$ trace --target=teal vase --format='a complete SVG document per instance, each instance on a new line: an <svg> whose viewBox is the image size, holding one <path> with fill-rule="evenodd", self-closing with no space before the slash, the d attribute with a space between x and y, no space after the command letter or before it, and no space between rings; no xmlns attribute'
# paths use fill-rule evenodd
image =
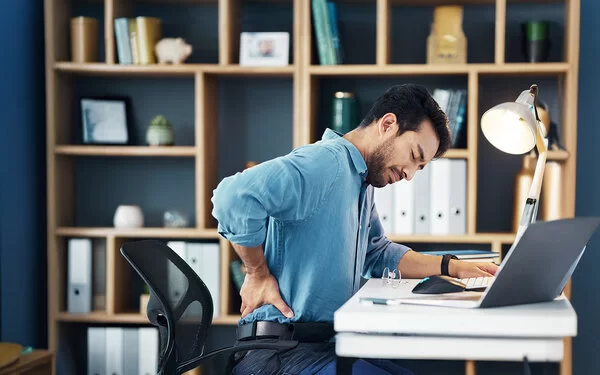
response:
<svg viewBox="0 0 600 375"><path fill-rule="evenodd" d="M343 92L336 92L332 101L332 129L342 134L344 134L354 129L358 124L358 102L354 94L350 92Z"/></svg>

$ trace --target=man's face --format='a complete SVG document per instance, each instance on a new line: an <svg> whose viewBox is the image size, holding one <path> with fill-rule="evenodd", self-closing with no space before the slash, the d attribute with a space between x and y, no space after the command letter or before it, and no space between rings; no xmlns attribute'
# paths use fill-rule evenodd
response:
<svg viewBox="0 0 600 375"><path fill-rule="evenodd" d="M435 156L439 146L439 141L431 123L429 120L425 120L420 126L416 132L412 131L406 131L401 136L397 136L398 130L398 124L394 123L385 133L381 142L377 145L368 159L367 165L368 171L367 182L376 187L380 188L399 181L405 179L410 181L414 176L417 170L423 169L428 162Z"/></svg>

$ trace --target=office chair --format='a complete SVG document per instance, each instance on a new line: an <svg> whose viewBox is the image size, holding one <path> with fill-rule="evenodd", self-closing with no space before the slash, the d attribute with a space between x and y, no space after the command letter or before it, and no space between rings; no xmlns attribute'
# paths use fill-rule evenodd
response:
<svg viewBox="0 0 600 375"><path fill-rule="evenodd" d="M234 353L255 349L289 350L299 343L294 340L280 340L276 338L263 338L246 341L239 341L232 346L205 353L205 342L210 330L213 317L213 303L209 290L201 279L184 260L165 244L154 239L126 242L120 249L121 253L150 289L150 297L147 309L147 315L150 323L159 329L159 346L157 374L162 375L180 374L193 369L208 360L221 356L226 359L226 373L231 373L234 363Z"/></svg>

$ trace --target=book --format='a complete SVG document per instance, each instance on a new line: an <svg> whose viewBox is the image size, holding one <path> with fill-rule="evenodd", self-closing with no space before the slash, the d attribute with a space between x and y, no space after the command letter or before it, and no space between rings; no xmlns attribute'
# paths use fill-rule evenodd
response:
<svg viewBox="0 0 600 375"><path fill-rule="evenodd" d="M144 65L147 64L155 64L157 61L154 49L156 43L160 40L161 34L161 23L160 19L152 17L136 17L138 45L139 59L139 63Z"/></svg>

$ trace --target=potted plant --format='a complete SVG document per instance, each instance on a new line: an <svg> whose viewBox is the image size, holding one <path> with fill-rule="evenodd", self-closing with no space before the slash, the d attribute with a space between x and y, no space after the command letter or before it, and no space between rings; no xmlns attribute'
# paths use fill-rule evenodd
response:
<svg viewBox="0 0 600 375"><path fill-rule="evenodd" d="M173 145L173 132L171 123L167 119L164 115L156 115L151 121L146 134L146 141L148 145L153 146L160 146Z"/></svg>

